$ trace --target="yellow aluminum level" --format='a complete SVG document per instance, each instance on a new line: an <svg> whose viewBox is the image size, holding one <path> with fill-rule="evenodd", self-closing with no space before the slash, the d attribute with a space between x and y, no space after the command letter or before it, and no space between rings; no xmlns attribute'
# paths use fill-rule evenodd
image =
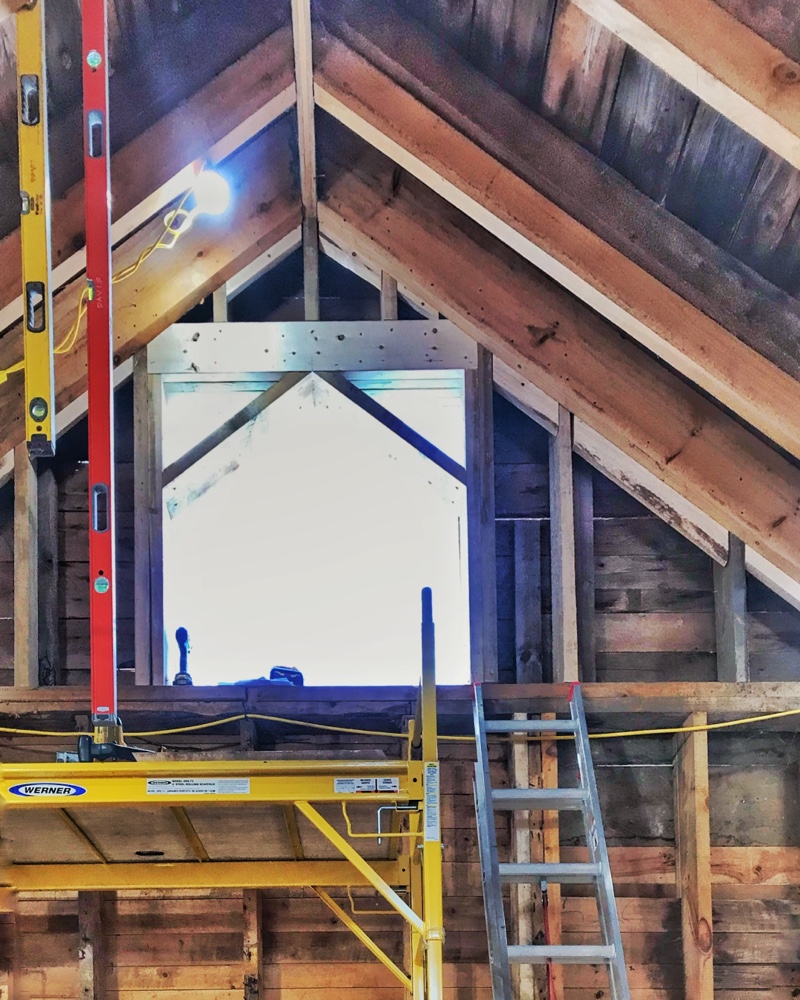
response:
<svg viewBox="0 0 800 1000"><path fill-rule="evenodd" d="M432 670L424 672L416 716L409 724L407 755L401 759L276 759L205 761L150 761L79 764L0 764L0 797L5 855L0 884L12 893L63 890L310 887L417 1000L441 1000L443 931L442 862L435 684ZM373 886L406 923L410 939L411 969L403 970L360 928L353 913L330 896L330 887Z"/></svg>
<svg viewBox="0 0 800 1000"><path fill-rule="evenodd" d="M55 451L53 323L52 305L49 172L46 83L46 51L44 41L45 0L33 0L17 13L17 50L19 133L19 153L23 295L23 332L25 367L25 414L28 448L32 457L52 457Z"/></svg>

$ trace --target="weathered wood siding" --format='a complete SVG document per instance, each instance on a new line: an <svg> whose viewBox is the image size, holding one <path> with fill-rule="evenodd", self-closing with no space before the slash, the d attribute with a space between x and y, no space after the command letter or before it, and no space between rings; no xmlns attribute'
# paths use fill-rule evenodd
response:
<svg viewBox="0 0 800 1000"><path fill-rule="evenodd" d="M595 606L594 627L598 681L699 681L716 679L716 647L712 559L602 475L593 470ZM542 657L546 678L551 667L550 558L547 432L500 397L495 396L495 414L498 622L500 680L515 680L515 607L514 522L522 518L538 522L541 533L541 603L543 614ZM748 576L748 639L752 680L791 680L800 678L800 613L753 578Z"/></svg>

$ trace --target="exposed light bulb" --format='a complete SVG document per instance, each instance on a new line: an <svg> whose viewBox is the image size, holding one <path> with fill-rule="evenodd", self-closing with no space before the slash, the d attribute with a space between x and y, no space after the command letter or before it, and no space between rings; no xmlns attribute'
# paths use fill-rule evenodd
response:
<svg viewBox="0 0 800 1000"><path fill-rule="evenodd" d="M202 170L196 179L192 189L194 195L197 213L215 216L221 215L228 209L231 198L230 188L227 180L220 174L212 170Z"/></svg>

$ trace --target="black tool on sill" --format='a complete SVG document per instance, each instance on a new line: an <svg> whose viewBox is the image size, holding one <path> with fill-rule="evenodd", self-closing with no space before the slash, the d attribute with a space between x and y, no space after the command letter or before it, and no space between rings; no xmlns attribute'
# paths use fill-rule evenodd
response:
<svg viewBox="0 0 800 1000"><path fill-rule="evenodd" d="M175 636L178 644L180 657L179 662L179 670L173 681L173 686L190 686L194 684L191 676L188 671L188 655L191 650L188 632L185 627L179 627L176 631Z"/></svg>

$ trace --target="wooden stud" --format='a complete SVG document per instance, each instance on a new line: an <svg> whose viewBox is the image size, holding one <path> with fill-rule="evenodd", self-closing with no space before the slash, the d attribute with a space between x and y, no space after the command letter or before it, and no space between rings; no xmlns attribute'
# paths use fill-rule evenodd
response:
<svg viewBox="0 0 800 1000"><path fill-rule="evenodd" d="M494 474L493 385L491 353L483 347L478 348L478 368L465 373L466 458L467 480L468 552L471 668L473 681L489 682L498 680L496 562Z"/></svg>
<svg viewBox="0 0 800 1000"><path fill-rule="evenodd" d="M38 491L35 465L28 456L27 446L24 442L16 446L14 455L14 686L34 688L39 686L38 618Z"/></svg>
<svg viewBox="0 0 800 1000"><path fill-rule="evenodd" d="M545 811L542 817L543 839L543 859L545 863L558 863L561 859L559 815L557 811ZM560 884L552 882L548 884L548 912L549 934L551 943L562 943L562 901ZM542 786L546 788L555 788L559 785L557 744L555 740L542 739L541 745ZM556 964L553 967L553 996L548 1000L564 1000L564 967ZM541 719L554 719L556 714L542 713Z"/></svg>
<svg viewBox="0 0 800 1000"><path fill-rule="evenodd" d="M542 604L541 581L541 523L534 520L516 520L514 524L514 580L516 659L516 683L541 683L543 679L542 662Z"/></svg>
<svg viewBox="0 0 800 1000"><path fill-rule="evenodd" d="M134 357L134 583L135 679L137 684L165 684L165 647L163 612L163 488L162 453L163 385L160 375L148 375L146 349Z"/></svg>
<svg viewBox="0 0 800 1000"><path fill-rule="evenodd" d="M106 991L105 984L106 951L104 938L102 913L104 894L97 891L83 891L78 893L78 926L79 934L78 957L79 1000L105 1000Z"/></svg>
<svg viewBox="0 0 800 1000"><path fill-rule="evenodd" d="M585 463L578 459L573 461L574 512L575 520L575 549L578 659L581 682L586 683L596 682L595 601L594 513L594 499L592 469Z"/></svg>
<svg viewBox="0 0 800 1000"><path fill-rule="evenodd" d="M381 271L380 280L380 299L381 319L386 320L398 320L398 288L396 280L385 271Z"/></svg>
<svg viewBox="0 0 800 1000"><path fill-rule="evenodd" d="M714 598L717 656L717 680L740 683L750 681L748 660L745 549L744 543L734 535L729 535L729 555L727 564L723 567L714 562Z"/></svg>
<svg viewBox="0 0 800 1000"><path fill-rule="evenodd" d="M800 169L800 114L795 89L800 73L800 66L713 0L669 0L655 4L645 0L575 0L577 6L613 32L701 99L796 167Z"/></svg>
<svg viewBox="0 0 800 1000"><path fill-rule="evenodd" d="M246 889L243 893L243 914L244 920L243 943L243 952L244 1000L261 1000L263 987L260 964L262 960L263 947L262 928L262 895L259 889Z"/></svg>
<svg viewBox="0 0 800 1000"><path fill-rule="evenodd" d="M538 886L529 883L511 886L511 932L509 939L518 944L534 944L534 914L541 909L541 893ZM510 771L511 787L526 789L541 782L534 777L533 758L539 756L539 746L523 739L512 741L510 748ZM512 861L521 864L528 864L537 859L533 857L531 812L519 810L511 813L512 839ZM516 996L523 1000L532 1000L537 996L533 966L512 966L512 980ZM529 717L524 713L515 713L513 719L525 720ZM531 522L516 522L522 524Z"/></svg>
<svg viewBox="0 0 800 1000"><path fill-rule="evenodd" d="M59 566L58 543L58 501L56 477L52 466L46 465L40 471L38 477L38 542L39 548L38 571L39 611L38 632L38 677L42 686L51 686L63 683L58 631L58 572Z"/></svg>
<svg viewBox="0 0 800 1000"><path fill-rule="evenodd" d="M380 290L382 270L373 270L355 251L347 252L320 233L320 249L322 253L334 260L347 270L358 275L365 281ZM423 317L431 319L439 319L438 311L430 307L423 298L398 283L398 294L412 305Z"/></svg>
<svg viewBox="0 0 800 1000"><path fill-rule="evenodd" d="M317 203L317 180L313 64L310 0L291 0L297 102L297 121L300 164L300 181L303 216L302 229L305 319L315 321L319 319L319 237Z"/></svg>
<svg viewBox="0 0 800 1000"><path fill-rule="evenodd" d="M319 228L316 216L304 218L302 226L303 264L304 284L304 318L312 322L320 319L319 268Z"/></svg>
<svg viewBox="0 0 800 1000"><path fill-rule="evenodd" d="M573 486L571 414L563 407L559 407L559 423L557 433L549 441L549 459L552 619L553 682L579 681L574 502Z"/></svg>
<svg viewBox="0 0 800 1000"><path fill-rule="evenodd" d="M676 870L677 887L681 898L685 996L697 1000L714 1000L713 955L708 753L708 737L706 731L676 736L675 774ZM707 713L694 711L686 720L685 726L707 725Z"/></svg>
<svg viewBox="0 0 800 1000"><path fill-rule="evenodd" d="M214 323L223 323L228 321L228 296L227 287L224 283L220 288L216 289L213 293L212 302L212 317Z"/></svg>

